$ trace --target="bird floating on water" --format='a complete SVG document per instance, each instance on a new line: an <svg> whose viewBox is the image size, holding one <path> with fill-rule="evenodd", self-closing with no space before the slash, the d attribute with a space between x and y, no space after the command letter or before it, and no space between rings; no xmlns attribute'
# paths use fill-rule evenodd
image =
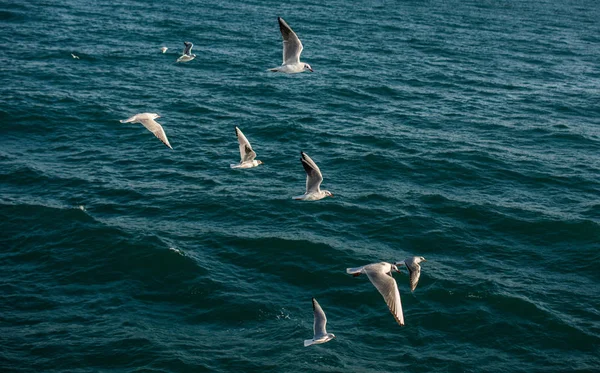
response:
<svg viewBox="0 0 600 373"><path fill-rule="evenodd" d="M362 274L366 274L369 279L383 297L390 311L399 325L404 327L404 320L401 300L397 284L395 280L392 276L391 271L400 272L395 264L384 262L380 262L354 268L347 268L346 272L356 277Z"/></svg>
<svg viewBox="0 0 600 373"><path fill-rule="evenodd" d="M300 61L300 55L303 49L303 46L300 40L288 24L280 17L278 17L280 29L283 39L283 62L281 66L269 69L269 71L287 73L299 73L307 70L313 72L313 70L309 64Z"/></svg>
<svg viewBox="0 0 600 373"><path fill-rule="evenodd" d="M306 191L303 195L292 197L293 199L310 201L319 200L328 196L333 198L333 194L327 190L321 190L320 188L323 178L320 169L312 159L305 153L301 151L301 162L305 170L307 176L306 183Z"/></svg>
<svg viewBox="0 0 600 373"><path fill-rule="evenodd" d="M157 122L153 119L161 118L158 114L154 113L139 113L125 120L120 120L121 123L140 123L156 136L160 140L168 147L171 149L173 149L168 140L164 130L162 126Z"/></svg>
<svg viewBox="0 0 600 373"><path fill-rule="evenodd" d="M315 298L312 298L312 302L314 315L313 332L314 335L312 339L304 340L304 345L305 347L316 344L320 344L325 343L336 337L333 333L327 333L326 328L327 319L323 310Z"/></svg>
<svg viewBox="0 0 600 373"><path fill-rule="evenodd" d="M249 142L240 129L236 126L235 128L236 134L239 144L240 155L241 159L239 163L230 165L231 168L249 168L256 167L264 162L255 159L257 155L253 150Z"/></svg>

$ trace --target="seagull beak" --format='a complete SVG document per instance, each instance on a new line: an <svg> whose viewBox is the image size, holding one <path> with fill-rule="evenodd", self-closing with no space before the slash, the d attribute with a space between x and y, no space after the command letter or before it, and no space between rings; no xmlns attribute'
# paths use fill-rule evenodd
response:
<svg viewBox="0 0 600 373"><path fill-rule="evenodd" d="M315 71L311 68L308 69L312 72L313 72Z"/></svg>

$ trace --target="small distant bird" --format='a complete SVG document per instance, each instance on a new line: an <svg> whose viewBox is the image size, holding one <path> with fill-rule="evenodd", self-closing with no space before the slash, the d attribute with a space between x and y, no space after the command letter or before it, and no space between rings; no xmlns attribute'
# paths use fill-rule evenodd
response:
<svg viewBox="0 0 600 373"><path fill-rule="evenodd" d="M313 339L304 340L304 346L306 347L315 344L320 344L325 343L336 337L333 333L327 333L326 328L327 319L325 314L321 307L314 297L312 298L312 302L314 314L314 318L313 331L314 336Z"/></svg>
<svg viewBox="0 0 600 373"><path fill-rule="evenodd" d="M80 57L72 53L71 52L71 56L75 59L80 59Z"/></svg>
<svg viewBox="0 0 600 373"><path fill-rule="evenodd" d="M401 300L397 284L392 276L391 271L400 272L395 264L384 262L380 262L354 268L347 268L347 273L356 277L362 274L366 274L369 279L383 297L390 311L399 325L404 327L404 320Z"/></svg>
<svg viewBox="0 0 600 373"><path fill-rule="evenodd" d="M280 17L278 18L280 29L283 39L283 62L281 66L269 69L271 72L294 73L299 73L307 70L313 72L313 70L309 64L300 61L300 55L303 49L303 45L295 33L287 23Z"/></svg>
<svg viewBox="0 0 600 373"><path fill-rule="evenodd" d="M237 138L239 143L239 147L241 159L240 163L230 165L231 168L250 168L255 167L263 163L259 160L255 160L256 154L253 150L249 142L240 129L236 125L235 129Z"/></svg>
<svg viewBox="0 0 600 373"><path fill-rule="evenodd" d="M320 186L323 180L321 172L319 168L311 158L305 153L301 151L301 162L305 170L307 176L306 183L306 191L304 195L292 197L293 199L310 201L319 200L328 196L333 198L333 194L327 190L321 190Z"/></svg>
<svg viewBox="0 0 600 373"><path fill-rule="evenodd" d="M420 277L421 267L419 263L426 261L424 257L419 257L415 256L405 259L404 261L396 262L395 265L397 266L401 265L405 265L409 272L410 276L410 283L411 291L414 291L417 286Z"/></svg>
<svg viewBox="0 0 600 373"><path fill-rule="evenodd" d="M161 47L161 50L163 54L167 52L166 51L170 48L166 47L162 46L164 47Z"/></svg>
<svg viewBox="0 0 600 373"><path fill-rule="evenodd" d="M161 118L158 114L154 113L139 113L125 120L120 120L121 123L140 123L150 131L169 148L173 149L170 144L168 140L164 130L162 126L153 119Z"/></svg>
<svg viewBox="0 0 600 373"><path fill-rule="evenodd" d="M191 54L191 51L193 47L193 43L189 42L184 42L185 48L184 46L183 54L175 61L178 62L187 62L193 60L196 56L195 54Z"/></svg>

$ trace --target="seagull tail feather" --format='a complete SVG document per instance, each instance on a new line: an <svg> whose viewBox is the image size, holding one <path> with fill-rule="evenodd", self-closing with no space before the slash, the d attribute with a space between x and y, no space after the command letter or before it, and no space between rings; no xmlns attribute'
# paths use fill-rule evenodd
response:
<svg viewBox="0 0 600 373"><path fill-rule="evenodd" d="M346 271L348 274L352 274L355 277L359 276L362 273L363 267L357 267L355 268L347 268Z"/></svg>

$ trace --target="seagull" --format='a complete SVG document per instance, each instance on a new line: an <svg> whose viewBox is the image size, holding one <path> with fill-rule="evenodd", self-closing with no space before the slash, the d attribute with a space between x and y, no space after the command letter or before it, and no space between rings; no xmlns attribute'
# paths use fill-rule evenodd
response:
<svg viewBox="0 0 600 373"><path fill-rule="evenodd" d="M390 311L399 325L404 327L404 320L400 295L397 284L392 276L391 271L393 270L400 273L400 272L395 264L384 262L375 263L355 268L347 268L347 273L356 277L363 273L366 274L369 279L383 297Z"/></svg>
<svg viewBox="0 0 600 373"><path fill-rule="evenodd" d="M191 54L191 51L193 47L193 43L189 42L184 42L185 47L183 53L176 61L177 62L187 62L193 60L196 56L195 54Z"/></svg>
<svg viewBox="0 0 600 373"><path fill-rule="evenodd" d="M75 59L80 59L80 57L72 53L71 52L71 56Z"/></svg>
<svg viewBox="0 0 600 373"><path fill-rule="evenodd" d="M293 199L298 200L305 200L310 201L319 200L328 196L333 198L333 194L327 190L321 190L320 188L323 178L321 172L319 168L311 158L305 153L301 151L301 161L307 175L306 184L306 191L304 195L292 197Z"/></svg>
<svg viewBox="0 0 600 373"><path fill-rule="evenodd" d="M303 45L295 33L285 21L280 17L278 17L279 24L281 33L283 37L283 62L281 66L269 69L271 72L295 73L299 73L308 70L313 72L313 70L309 64L300 61L300 55L303 49Z"/></svg>
<svg viewBox="0 0 600 373"><path fill-rule="evenodd" d="M161 50L163 54L166 53L167 49L168 51L168 47L163 46L162 48L161 46Z"/></svg>
<svg viewBox="0 0 600 373"><path fill-rule="evenodd" d="M139 113L125 120L120 120L121 123L140 123L150 131L169 148L173 149L170 144L168 140L164 130L162 126L153 119L160 118L159 114L153 113Z"/></svg>
<svg viewBox="0 0 600 373"><path fill-rule="evenodd" d="M415 256L406 259L400 262L396 262L395 265L399 266L400 265L405 265L409 272L410 276L410 283L411 291L414 291L417 286L420 277L421 267L419 263L426 261L424 257L419 257Z"/></svg>
<svg viewBox="0 0 600 373"><path fill-rule="evenodd" d="M240 153L241 159L240 163L230 165L231 168L250 168L255 167L263 163L259 160L255 160L256 154L253 150L249 142L240 129L236 126L235 128L236 134L239 144Z"/></svg>
<svg viewBox="0 0 600 373"><path fill-rule="evenodd" d="M336 337L333 333L327 333L326 328L327 319L325 314L321 307L314 297L312 298L312 302L314 314L314 322L313 327L314 335L313 339L308 340L304 340L304 346L306 347L315 344L320 344L325 343Z"/></svg>

